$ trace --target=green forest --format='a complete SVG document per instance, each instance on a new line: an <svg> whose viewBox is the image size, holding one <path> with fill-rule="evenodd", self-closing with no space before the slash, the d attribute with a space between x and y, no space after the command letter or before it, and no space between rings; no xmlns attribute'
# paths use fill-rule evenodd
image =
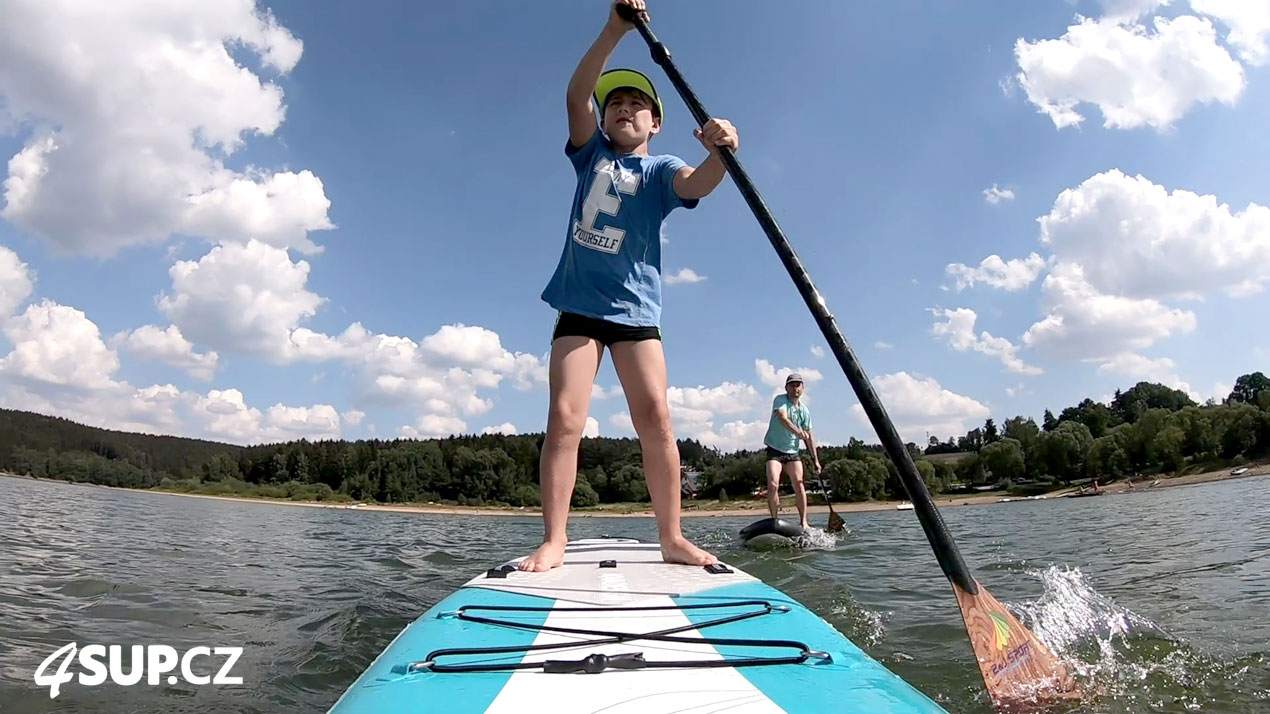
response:
<svg viewBox="0 0 1270 714"><path fill-rule="evenodd" d="M539 506L538 463L543 434L459 436L427 440L298 441L246 447L193 439L127 433L84 426L64 419L11 410L0 410L0 469L13 474L111 486L314 501L448 504L486 506ZM935 493L961 493L990 488L1026 496L1077 483L1218 468L1270 457L1270 380L1261 371L1240 376L1227 398L1198 405L1185 393L1158 383L1142 382L1116 394L1109 405L1087 398L1054 414L1047 408L1039 425L1032 417L1016 416L998 424L992 419L962 435L907 446L929 490ZM585 438L580 449L574 507L648 501L637 439ZM883 448L852 439L845 445L819 447L825 485L836 502L908 498ZM727 500L752 497L763 483L763 455L757 450L725 454L688 438L678 443L685 470L697 474L694 498Z"/></svg>

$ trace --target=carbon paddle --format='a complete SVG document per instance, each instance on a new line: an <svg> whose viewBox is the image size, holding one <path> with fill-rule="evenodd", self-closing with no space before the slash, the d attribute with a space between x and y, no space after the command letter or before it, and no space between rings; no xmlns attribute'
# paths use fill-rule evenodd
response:
<svg viewBox="0 0 1270 714"><path fill-rule="evenodd" d="M973 578L939 514L906 448L819 292L734 153L728 147L718 147L721 159L800 292L897 470L942 570L951 583L989 696L998 708L1016 709L1079 698L1077 685L1061 661ZM653 61L662 67L700 127L711 118L674 63L666 46L658 40L642 17L627 5L616 5L620 17L632 23L649 46Z"/></svg>

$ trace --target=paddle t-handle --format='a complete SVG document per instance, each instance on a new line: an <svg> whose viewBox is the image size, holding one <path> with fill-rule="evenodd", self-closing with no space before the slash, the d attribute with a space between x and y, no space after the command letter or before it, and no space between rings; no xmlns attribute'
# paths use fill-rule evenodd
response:
<svg viewBox="0 0 1270 714"><path fill-rule="evenodd" d="M639 15L632 6L624 4L616 5L616 11L619 17L638 26L637 22L643 22L643 18L639 16Z"/></svg>

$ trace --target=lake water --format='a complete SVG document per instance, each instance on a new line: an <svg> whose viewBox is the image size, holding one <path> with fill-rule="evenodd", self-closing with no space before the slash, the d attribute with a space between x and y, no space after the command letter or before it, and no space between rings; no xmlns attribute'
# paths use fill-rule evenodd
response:
<svg viewBox="0 0 1270 714"><path fill-rule="evenodd" d="M323 712L409 621L481 570L535 548L542 529L538 518L444 516L319 509L218 501L6 478L0 482L0 712ZM1270 712L1270 477L1120 495L944 509L945 520L977 578L1104 693L1080 706L1081 712ZM738 545L735 534L750 518L685 518L686 532L735 564L805 603L874 657L953 712L990 712L953 595L911 511L846 514L850 533L828 549L753 553ZM244 685L63 685L56 700L32 678L43 659L70 643L167 644L182 652L196 646L240 646L244 654L232 671ZM570 537L619 536L655 538L652 519L573 518Z"/></svg>

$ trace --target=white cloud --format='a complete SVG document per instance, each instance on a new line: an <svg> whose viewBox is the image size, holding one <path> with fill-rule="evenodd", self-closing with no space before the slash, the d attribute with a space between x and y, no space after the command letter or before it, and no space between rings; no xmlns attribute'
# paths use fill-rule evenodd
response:
<svg viewBox="0 0 1270 714"><path fill-rule="evenodd" d="M292 248L307 254L320 252L320 248L307 237L310 231L335 228L326 216L331 202L325 197L323 183L308 170L297 173L285 172L257 178L235 177L219 177L216 188L188 199L189 205L181 230L185 233L210 237L222 241L247 242L255 239L280 248Z"/></svg>
<svg viewBox="0 0 1270 714"><path fill-rule="evenodd" d="M809 367L789 368L777 368L764 359L755 359L756 373L762 383L773 388L783 389L786 376L791 372L796 372L800 374L807 385L823 380L823 374L818 370Z"/></svg>
<svg viewBox="0 0 1270 714"><path fill-rule="evenodd" d="M306 438L339 438L338 418L332 406L292 407L276 404L267 415L248 405L239 389L212 390L205 395L182 391L170 384L137 388L113 378L120 365L116 352L103 342L98 327L79 310L46 300L29 306L24 313L8 322L3 329L14 349L0 361L0 405L59 416L89 425L120 430L226 440L236 443L255 443Z"/></svg>
<svg viewBox="0 0 1270 714"><path fill-rule="evenodd" d="M677 273L667 274L664 279L665 284L669 285L698 283L706 280L705 276L698 275L696 272L689 268L682 268Z"/></svg>
<svg viewBox="0 0 1270 714"><path fill-rule="evenodd" d="M0 323L10 317L27 299L32 293L34 286L34 279L28 266L22 262L15 252L4 246L0 246Z"/></svg>
<svg viewBox="0 0 1270 714"><path fill-rule="evenodd" d="M513 380L514 387L518 390L527 390L532 388L536 385L547 385L549 381L549 354L545 354L541 357L525 353L515 353L514 368L510 375ZM610 390L610 394L616 395L619 387L615 387Z"/></svg>
<svg viewBox="0 0 1270 714"><path fill-rule="evenodd" d="M894 345L888 342L879 340L874 343L874 347L879 350L889 350L894 349Z"/></svg>
<svg viewBox="0 0 1270 714"><path fill-rule="evenodd" d="M188 371L190 375L198 379L210 380L214 374L218 360L217 352L196 353L191 343L185 338L174 324L163 330L153 325L146 325L129 332L123 332L113 336L110 345L116 349L122 348L140 357Z"/></svg>
<svg viewBox="0 0 1270 714"><path fill-rule="evenodd" d="M697 440L707 447L716 448L726 453L742 449L760 448L768 424L766 420L749 421L741 419L726 422L716 427L717 419L712 411L671 405L672 424L676 438L688 438ZM617 429L619 434L636 434L629 412L623 411L611 416L609 420L611 425Z"/></svg>
<svg viewBox="0 0 1270 714"><path fill-rule="evenodd" d="M955 281L955 290L960 291L980 283L1011 292L1021 290L1031 284L1045 267L1046 261L1034 251L1027 258L1004 261L1000 256L993 254L982 260L978 268L972 268L960 263L948 264L945 269L946 275Z"/></svg>
<svg viewBox="0 0 1270 714"><path fill-rule="evenodd" d="M488 426L482 429L482 434L492 434L515 435L519 433L515 425L509 422L505 422L498 425Z"/></svg>
<svg viewBox="0 0 1270 714"><path fill-rule="evenodd" d="M616 428L622 433L627 434L634 435L635 431L632 419L628 411L623 411L609 416L609 421L610 425Z"/></svg>
<svg viewBox="0 0 1270 714"><path fill-rule="evenodd" d="M1244 61L1253 66L1261 66L1270 62L1270 4L1262 0L1191 0L1191 7L1198 13L1215 18L1230 29L1226 37L1227 43L1236 48Z"/></svg>
<svg viewBox="0 0 1270 714"><path fill-rule="evenodd" d="M908 442L923 443L927 430L932 434L958 434L967 432L971 424L981 422L991 414L988 407L972 398L955 393L943 388L934 378L920 378L904 372L882 375L873 381L885 408L901 437ZM871 426L863 407L856 403L851 409L852 415L862 424Z"/></svg>
<svg viewBox="0 0 1270 714"><path fill-rule="evenodd" d="M5 333L15 348L0 363L0 397L7 406L56 414L98 426L231 440L238 443L338 437L340 415L328 405L294 406L276 404L265 412L248 404L243 394L234 388L214 390L205 395L177 391L173 404L155 402L156 396L113 379L120 364L115 350L103 343L97 326L78 310L44 300L5 325ZM354 366L355 399L417 409L421 414L411 433L428 437L466 431L465 418L487 413L494 405L480 391L496 389L506 377L523 378L539 368L537 357L487 347L499 344L496 334L481 329L447 325L418 344L409 339L369 333L357 323L335 338L299 328L286 335L288 319L275 319L256 331L258 337L281 333L286 341L275 353L293 358L341 360ZM162 331L151 325L118 335L111 341L115 346L198 372L212 370L216 353L197 354L176 325ZM243 305L237 318L245 325L253 325L251 291L238 286L236 292ZM216 296L210 277L207 282L178 283L183 295ZM197 316L196 302L172 299L173 318L180 320ZM361 409L345 412L345 422L355 426L366 416ZM228 280L238 272L221 263L219 276ZM252 247L221 246L219 256ZM283 256L280 270L291 264ZM456 359L470 368L455 366ZM263 339L259 344L279 345Z"/></svg>
<svg viewBox="0 0 1270 714"><path fill-rule="evenodd" d="M420 342L419 350L422 357L467 368L481 368L503 371L512 371L515 356L503 349L497 333L482 327L455 324L443 326Z"/></svg>
<svg viewBox="0 0 1270 714"><path fill-rule="evenodd" d="M181 391L173 385L165 384L136 389L121 384L119 389L106 391L97 395L94 401L103 408L102 413L109 414L108 418L92 417L90 422L113 429L130 430L153 433L182 434L193 436L208 436L189 430L185 424L184 414L193 400L193 394Z"/></svg>
<svg viewBox="0 0 1270 714"><path fill-rule="evenodd" d="M1270 280L1270 208L1252 203L1237 211L1212 196L1165 188L1141 176L1130 177L1115 169L1095 175L1058 195L1049 214L1039 218L1041 243L1053 252L1047 259L1029 258L1034 267L1050 269L1041 286L1041 317L1023 334L1022 343L1053 358L1107 362L1125 354L1137 354L1165 338L1194 331L1197 321L1195 313L1166 303L1171 300L1198 300L1220 290L1236 298L1263 291ZM969 349L972 334L948 321L943 329L951 341ZM998 283L1007 284L1005 268L990 257L982 264ZM982 277L961 265L949 266L949 275ZM1008 355L1011 345L1003 342L986 346Z"/></svg>
<svg viewBox="0 0 1270 714"><path fill-rule="evenodd" d="M304 438L312 440L321 439L338 439L340 435L340 420L337 411L331 405L316 405L309 407L293 407L276 404L268 410L268 432L270 440L287 441Z"/></svg>
<svg viewBox="0 0 1270 714"><path fill-rule="evenodd" d="M1216 382L1212 390L1205 399L1210 398L1219 403L1223 400L1227 398L1232 390L1233 386L1222 382Z"/></svg>
<svg viewBox="0 0 1270 714"><path fill-rule="evenodd" d="M14 348L0 363L0 373L22 378L38 385L67 387L83 391L116 386L112 376L119 367L118 355L104 344L97 326L79 310L45 300L29 306L21 315L10 320L4 327L4 333Z"/></svg>
<svg viewBox="0 0 1270 714"><path fill-rule="evenodd" d="M31 131L24 147L9 160L2 217L71 253L109 255L126 246L163 240L173 234L199 235L214 241L255 239L308 252L318 250L307 234L332 227L322 184L310 171L273 173L253 167L239 172L225 167L224 159L242 146L246 135L274 135L285 115L281 88L236 62L229 49L248 49L273 73L288 73L299 60L303 45L251 0L189 3L172 0L119 0L107 3L30 2L6 3L0 38L0 126L27 126Z"/></svg>
<svg viewBox="0 0 1270 714"><path fill-rule="evenodd" d="M159 297L158 307L188 339L220 351L241 353L282 364L296 357L290 335L300 321L315 314L323 299L305 288L310 267L305 260L293 263L285 250L254 241L244 245L230 244L217 246L198 261L179 261L170 269L172 292Z"/></svg>
<svg viewBox="0 0 1270 714"><path fill-rule="evenodd" d="M667 400L672 413L678 408L700 410L721 414L741 414L751 410L760 403L759 393L751 386L743 383L724 382L718 386L709 388L702 386L684 388L678 387L669 387L667 391Z"/></svg>
<svg viewBox="0 0 1270 714"><path fill-rule="evenodd" d="M667 399L674 431L677 438L693 438L707 446L727 451L758 448L767 425L766 419L750 420L745 418L765 412L768 402L752 385L736 382L724 382L716 386L668 387ZM635 433L629 413L623 412L610 417L610 422L624 433ZM725 417L736 417L725 422ZM759 359L760 366L767 364ZM811 370L803 369L804 375ZM813 380L809 374L805 379Z"/></svg>
<svg viewBox="0 0 1270 714"><path fill-rule="evenodd" d="M1109 358L1120 353L1141 350L1172 334L1190 332L1196 327L1196 319L1194 313L1168 307L1153 299L1138 299L1106 294L1099 291L1086 280L1083 269L1075 265L1062 263L1056 266L1042 284L1043 307L1049 314L1029 328L1022 340L1024 344L1056 357L1076 359Z"/></svg>
<svg viewBox="0 0 1270 714"><path fill-rule="evenodd" d="M1079 124L1084 118L1077 108L1082 103L1096 104L1103 115L1105 127L1125 129L1147 126L1162 130L1170 126L1196 104L1218 102L1233 105L1240 98L1244 85L1243 69L1216 40L1216 31L1208 20L1185 15L1176 18L1154 17L1154 32L1138 24L1122 25L1114 19L1100 20L1081 18L1061 38L1031 42L1019 38L1014 51L1021 72L1016 77L1029 99L1061 129Z"/></svg>
<svg viewBox="0 0 1270 714"><path fill-rule="evenodd" d="M143 433L201 436L186 429L177 410L188 401L187 396L171 385L157 385L139 390L122 383L112 382L96 388L68 387L54 387L47 383L32 382L0 373L0 406L58 416L92 426Z"/></svg>
<svg viewBox="0 0 1270 714"><path fill-rule="evenodd" d="M1142 16L1153 13L1160 6L1168 5L1171 0L1101 0L1104 10L1104 18L1121 22L1130 22Z"/></svg>
<svg viewBox="0 0 1270 714"><path fill-rule="evenodd" d="M816 345L812 345L810 349L813 356L817 358L823 358L825 355L825 351L823 347Z"/></svg>
<svg viewBox="0 0 1270 714"><path fill-rule="evenodd" d="M210 390L206 396L199 395L195 397L191 416L201 425L203 432L216 438L239 442L246 442L259 439L262 430L263 416L260 410L246 405L243 394L237 389L232 388L224 390Z"/></svg>
<svg viewBox="0 0 1270 714"><path fill-rule="evenodd" d="M457 417L432 414L427 414L419 418L415 426L403 426L399 432L399 437L417 439L445 438L466 433L467 427L465 422Z"/></svg>
<svg viewBox="0 0 1270 714"><path fill-rule="evenodd" d="M510 352L503 348L498 334L479 326L445 325L419 342L403 337L371 333L355 322L341 334L333 337L301 328L291 330L286 354L294 359L342 361L354 367L353 385L358 402L415 409L434 418L421 428L419 424L403 427L402 434L432 436L446 429L466 429L457 425L460 416L473 417L489 412L493 407L493 401L482 395L481 391L497 389L508 379L516 389L522 389L547 382L546 364L534 355ZM442 417L456 421L437 421Z"/></svg>
<svg viewBox="0 0 1270 714"><path fill-rule="evenodd" d="M1177 375L1175 361L1167 357L1152 359L1133 353L1122 353L1105 360L1098 368L1098 373L1123 376L1138 380L1157 382L1173 388L1182 390L1198 401L1202 401L1199 393L1192 389L1190 385Z"/></svg>
<svg viewBox="0 0 1270 714"><path fill-rule="evenodd" d="M945 337L952 348L958 351L972 350L1000 359L1009 372L1028 375L1038 375L1044 372L1040 368L1026 364L1016 353L1018 348L1007 339L994 336L985 331L976 337L974 330L977 314L972 310L966 308L931 310L937 318L943 318L943 322L936 321L932 329L933 335Z"/></svg>
<svg viewBox="0 0 1270 714"><path fill-rule="evenodd" d="M356 409L343 412L341 415L344 422L349 425L355 427L361 424L365 417L365 412Z"/></svg>
<svg viewBox="0 0 1270 714"><path fill-rule="evenodd" d="M583 431L583 436L587 438L595 438L600 436L599 422L594 418L588 416ZM633 426L629 426L629 428L633 433ZM627 415L627 421L629 425L629 415Z"/></svg>
<svg viewBox="0 0 1270 714"><path fill-rule="evenodd" d="M1041 242L1052 249L1058 260L1082 266L1084 276L1093 287L1106 293L1136 297L1190 296L1221 288L1236 295L1259 290L1270 280L1270 208L1253 203L1235 213L1213 195L1200 195L1180 189L1171 191L1141 176L1129 177L1116 169L1095 175L1058 196L1049 215L1040 218Z"/></svg>
<svg viewBox="0 0 1270 714"><path fill-rule="evenodd" d="M745 449L750 450L763 448L763 441L768 425L767 420L758 420L750 421L738 420L725 423L717 431L712 428L694 435L696 439L706 446L717 449L724 453L732 452Z"/></svg>
<svg viewBox="0 0 1270 714"><path fill-rule="evenodd" d="M992 186L982 192L985 198L986 203L992 205L996 205L1004 201L1014 200L1015 196L1014 190L1008 188L1002 189L994 182Z"/></svg>
<svg viewBox="0 0 1270 714"><path fill-rule="evenodd" d="M269 408L267 414L256 408L248 406L241 391L234 388L223 390L210 390L206 396L197 394L181 395L190 402L190 415L203 435L238 443L274 443L302 439L338 439L340 435L340 423L338 413L331 405L315 405L307 407L294 407L277 404Z"/></svg>

